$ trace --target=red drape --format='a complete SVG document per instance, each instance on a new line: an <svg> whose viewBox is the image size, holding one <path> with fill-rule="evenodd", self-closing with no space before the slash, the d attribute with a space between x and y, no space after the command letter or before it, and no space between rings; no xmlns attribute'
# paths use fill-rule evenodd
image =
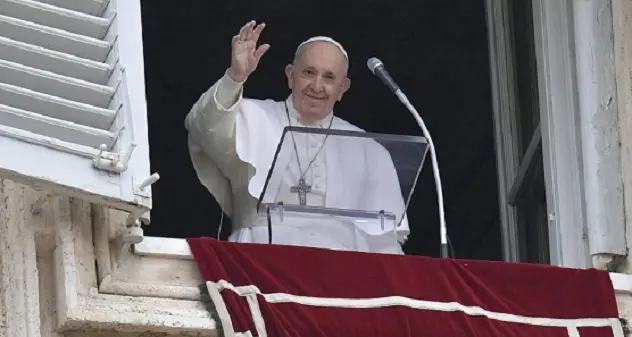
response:
<svg viewBox="0 0 632 337"><path fill-rule="evenodd" d="M226 336L313 337L404 337L408 336L441 337L501 336L506 337L570 337L623 336L613 289L608 273L596 270L580 270L528 264L429 258L423 257L334 251L323 249L277 245L234 243L220 241L210 238L195 238L188 241L221 322Z"/></svg>

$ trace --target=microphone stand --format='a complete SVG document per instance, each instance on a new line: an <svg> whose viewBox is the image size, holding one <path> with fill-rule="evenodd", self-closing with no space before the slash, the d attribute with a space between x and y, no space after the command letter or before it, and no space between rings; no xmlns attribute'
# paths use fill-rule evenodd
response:
<svg viewBox="0 0 632 337"><path fill-rule="evenodd" d="M434 179L438 201L440 228L440 234L441 256L443 258L449 258L448 239L445 218L444 204L441 180L435 149L435 147L429 132L423 120L417 110L410 102L405 94L398 87L395 94L399 99L407 108L413 116L422 130L424 136L428 142Z"/></svg>

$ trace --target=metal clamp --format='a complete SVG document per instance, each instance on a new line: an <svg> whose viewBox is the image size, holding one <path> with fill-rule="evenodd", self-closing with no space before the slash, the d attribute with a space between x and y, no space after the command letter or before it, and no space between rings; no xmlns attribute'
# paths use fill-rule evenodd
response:
<svg viewBox="0 0 632 337"><path fill-rule="evenodd" d="M94 157L92 162L94 167L100 169L112 172L121 173L127 170L129 161L134 150L137 145L135 143L131 143L128 148L123 151L119 154L109 153L111 152L106 152L107 148L107 145L103 144L100 145L98 154Z"/></svg>
<svg viewBox="0 0 632 337"><path fill-rule="evenodd" d="M385 228L385 212L384 210L380 210L379 213L380 221L381 225L381 229L384 230Z"/></svg>
<svg viewBox="0 0 632 337"><path fill-rule="evenodd" d="M284 216L284 203L282 202L278 202L277 204L279 212L280 222L283 222Z"/></svg>

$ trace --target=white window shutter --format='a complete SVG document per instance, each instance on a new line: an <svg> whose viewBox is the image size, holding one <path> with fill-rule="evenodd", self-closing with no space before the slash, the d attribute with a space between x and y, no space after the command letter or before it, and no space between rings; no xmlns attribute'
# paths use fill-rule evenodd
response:
<svg viewBox="0 0 632 337"><path fill-rule="evenodd" d="M136 213L143 213L151 209L151 191L148 185L157 180L157 175L150 176L147 121L145 95L140 0L0 0L0 176L30 185Z"/></svg>

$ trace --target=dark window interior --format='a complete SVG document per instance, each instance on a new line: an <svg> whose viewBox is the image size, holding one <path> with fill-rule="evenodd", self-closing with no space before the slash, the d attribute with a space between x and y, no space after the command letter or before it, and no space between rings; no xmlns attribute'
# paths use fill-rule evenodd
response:
<svg viewBox="0 0 632 337"><path fill-rule="evenodd" d="M154 204L151 224L145 228L145 235L169 237L216 236L221 213L214 199L197 180L188 156L183 119L197 98L222 75L229 64L231 38L247 20L266 21L267 27L260 40L273 46L245 86L246 97L285 99L289 93L283 71L284 66L291 61L296 45L313 35L328 35L341 42L350 54L351 89L336 109L337 115L368 131L386 133L420 135L421 131L406 109L366 67L366 60L373 56L379 57L422 115L435 141L442 175L448 231L457 258L502 260L500 236L487 37L484 0L461 0L377 1L349 2L325 0L309 4L290 0L221 2L194 0L184 1L175 6L169 1L142 0L144 48L152 170L161 173L161 180L153 186ZM407 254L439 256L439 242L437 202L429 156L409 209L412 233L405 247ZM228 222L221 236L226 238L230 229Z"/></svg>

